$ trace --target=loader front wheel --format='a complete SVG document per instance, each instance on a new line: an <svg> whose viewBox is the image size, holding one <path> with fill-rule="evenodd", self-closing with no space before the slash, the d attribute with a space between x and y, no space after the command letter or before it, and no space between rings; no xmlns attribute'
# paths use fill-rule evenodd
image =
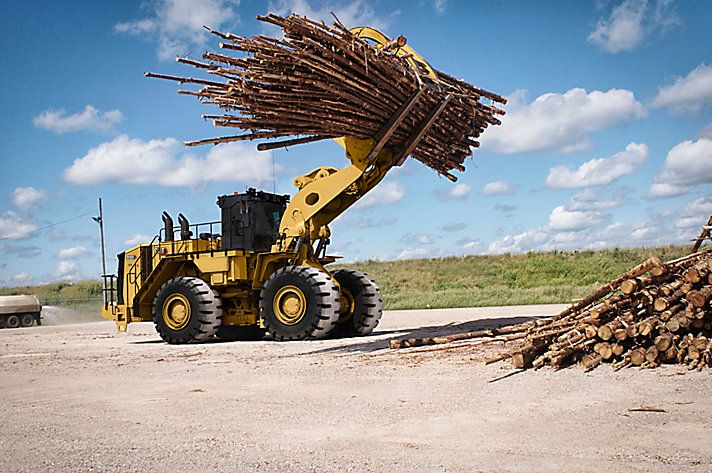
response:
<svg viewBox="0 0 712 473"><path fill-rule="evenodd" d="M269 334L276 340L300 340L325 337L332 329L339 317L339 290L327 273L316 268L305 266L289 266L275 271L266 281L260 295L260 313Z"/></svg>
<svg viewBox="0 0 712 473"><path fill-rule="evenodd" d="M381 318L383 310L383 301L379 286L366 274L357 270L341 269L334 272L333 276L339 284L341 291L340 316L334 331L335 336L345 337L364 336L370 334L376 328Z"/></svg>
<svg viewBox="0 0 712 473"><path fill-rule="evenodd" d="M156 330L163 340L171 344L199 343L208 340L215 335L222 320L222 307L219 295L203 279L192 277L179 277L168 280L159 288L153 302L152 313Z"/></svg>

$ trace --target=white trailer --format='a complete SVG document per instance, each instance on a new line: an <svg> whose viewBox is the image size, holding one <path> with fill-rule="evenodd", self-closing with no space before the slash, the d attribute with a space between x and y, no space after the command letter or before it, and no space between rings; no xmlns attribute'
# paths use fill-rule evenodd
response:
<svg viewBox="0 0 712 473"><path fill-rule="evenodd" d="M0 328L8 328L29 327L35 324L41 326L41 314L42 306L36 295L13 295L11 296L0 296Z"/></svg>

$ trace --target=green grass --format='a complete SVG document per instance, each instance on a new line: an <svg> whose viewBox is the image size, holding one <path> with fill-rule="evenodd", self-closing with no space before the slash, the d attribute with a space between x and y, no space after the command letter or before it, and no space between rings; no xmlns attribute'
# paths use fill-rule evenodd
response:
<svg viewBox="0 0 712 473"><path fill-rule="evenodd" d="M367 261L352 263L348 267L364 271L374 278L382 289L386 309L444 308L549 303L566 303L582 296L655 254L665 260L677 258L689 252L687 247L671 246L659 248L612 249L596 251L551 252L514 255L452 257L396 261ZM101 286L99 281L83 281L74 284L62 282L39 286L29 286L14 288L0 288L0 295L35 293L45 305L96 304L98 309L101 299ZM342 266L331 265L332 270Z"/></svg>
<svg viewBox="0 0 712 473"><path fill-rule="evenodd" d="M366 272L377 281L383 292L386 309L444 308L553 303L566 303L584 296L604 283L613 279L651 256L656 255L665 260L673 259L688 253L688 247L671 246L660 248L613 249L597 251L550 252L513 255L452 257L383 262L377 261L356 262L347 266Z"/></svg>
<svg viewBox="0 0 712 473"><path fill-rule="evenodd" d="M74 283L68 282L57 282L45 285L16 287L12 288L0 288L0 295L31 294L37 295L43 305L65 305L90 304L95 303L98 308L102 299L102 293L101 282L97 280L87 280Z"/></svg>

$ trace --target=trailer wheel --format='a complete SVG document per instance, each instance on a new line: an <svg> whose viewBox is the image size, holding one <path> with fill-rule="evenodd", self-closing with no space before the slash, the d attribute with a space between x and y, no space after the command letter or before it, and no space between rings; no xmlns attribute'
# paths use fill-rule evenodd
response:
<svg viewBox="0 0 712 473"><path fill-rule="evenodd" d="M339 284L341 291L340 316L333 333L337 336L343 337L364 336L370 334L380 322L383 310L383 301L379 286L366 274L357 270L341 269L334 272L333 276Z"/></svg>
<svg viewBox="0 0 712 473"><path fill-rule="evenodd" d="M266 330L255 325L251 326L222 326L218 327L216 337L224 341L256 341L261 339L265 336Z"/></svg>
<svg viewBox="0 0 712 473"><path fill-rule="evenodd" d="M153 302L152 313L156 330L163 340L171 344L200 343L213 337L222 321L222 307L219 295L202 279L194 277L179 277L168 280L159 288Z"/></svg>
<svg viewBox="0 0 712 473"><path fill-rule="evenodd" d="M16 315L10 315L6 317L5 322L5 326L8 328L16 328L20 326L20 318Z"/></svg>
<svg viewBox="0 0 712 473"><path fill-rule="evenodd" d="M312 338L323 338L331 331L339 316L339 290L327 273L316 268L304 266L289 266L275 271L266 281L260 295L260 313L269 334L276 340L302 340Z"/></svg>
<svg viewBox="0 0 712 473"><path fill-rule="evenodd" d="M34 323L34 318L32 314L23 314L21 317L20 322L22 327L29 327L33 325Z"/></svg>

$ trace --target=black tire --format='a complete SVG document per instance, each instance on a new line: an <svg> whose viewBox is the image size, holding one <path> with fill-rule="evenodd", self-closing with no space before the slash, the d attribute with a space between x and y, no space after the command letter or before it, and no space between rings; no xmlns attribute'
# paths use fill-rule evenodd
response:
<svg viewBox="0 0 712 473"><path fill-rule="evenodd" d="M255 325L251 326L222 326L218 327L216 335L220 340L227 341L255 341L260 340L266 335L266 330Z"/></svg>
<svg viewBox="0 0 712 473"><path fill-rule="evenodd" d="M203 342L213 337L222 321L222 307L219 295L202 279L194 277L179 277L168 280L159 288L153 302L152 313L156 330L163 340L171 344L182 344Z"/></svg>
<svg viewBox="0 0 712 473"><path fill-rule="evenodd" d="M343 337L365 336L373 332L380 321L383 311L383 301L379 286L366 274L357 270L345 269L339 269L332 274L333 278L339 283L342 293L340 317L334 330L334 336Z"/></svg>
<svg viewBox="0 0 712 473"><path fill-rule="evenodd" d="M6 329L7 328L18 328L20 325L20 319L18 316L13 314L6 317L5 322Z"/></svg>
<svg viewBox="0 0 712 473"><path fill-rule="evenodd" d="M0 316L0 328L5 328L5 316Z"/></svg>
<svg viewBox="0 0 712 473"><path fill-rule="evenodd" d="M338 319L339 313L339 294L338 289L327 273L316 268L304 266L289 266L275 271L266 281L260 295L260 314L267 331L276 340L301 340L313 338L323 338L330 332ZM285 320L287 316L276 312L284 302L295 294L295 298L301 297L300 301L296 302L297 308L294 312L294 320Z"/></svg>
<svg viewBox="0 0 712 473"><path fill-rule="evenodd" d="M33 326L34 322L34 316L31 314L23 314L20 319L20 323L22 327L29 327Z"/></svg>

